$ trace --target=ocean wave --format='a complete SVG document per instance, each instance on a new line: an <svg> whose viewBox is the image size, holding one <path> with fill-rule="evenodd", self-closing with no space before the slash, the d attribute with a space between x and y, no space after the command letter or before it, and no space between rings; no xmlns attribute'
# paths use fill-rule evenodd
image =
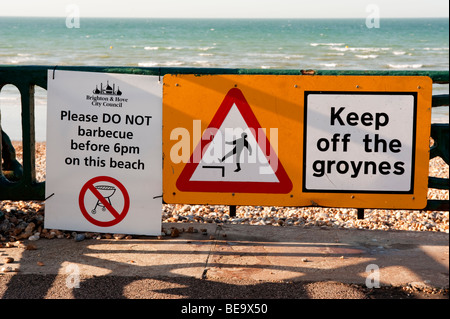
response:
<svg viewBox="0 0 450 319"><path fill-rule="evenodd" d="M346 51L354 51L355 49L356 48L342 47L344 48L340 47L330 47L331 50L341 51L345 52Z"/></svg>
<svg viewBox="0 0 450 319"><path fill-rule="evenodd" d="M143 50L157 50L160 48L156 46L154 47L147 46L143 48L145 49Z"/></svg>
<svg viewBox="0 0 450 319"><path fill-rule="evenodd" d="M260 58L284 58L289 55L287 55L284 53L272 53L254 52L245 53L247 54L245 55L248 56ZM303 55L298 55L298 57L303 57ZM295 57L297 55L290 55Z"/></svg>
<svg viewBox="0 0 450 319"><path fill-rule="evenodd" d="M192 63L196 66L207 67L209 67L213 65L208 61L195 61Z"/></svg>
<svg viewBox="0 0 450 319"><path fill-rule="evenodd" d="M138 66L143 67L153 67L158 66L158 63L156 62L138 62Z"/></svg>
<svg viewBox="0 0 450 319"><path fill-rule="evenodd" d="M5 64L16 64L27 63L32 61L36 61L39 60L33 57L15 57L17 58L12 58L6 59L7 63Z"/></svg>
<svg viewBox="0 0 450 319"><path fill-rule="evenodd" d="M449 51L449 48L431 48L427 47L425 48L424 49L424 50L429 51Z"/></svg>
<svg viewBox="0 0 450 319"><path fill-rule="evenodd" d="M212 53L200 53L197 55L202 56L214 56L214 54Z"/></svg>
<svg viewBox="0 0 450 319"><path fill-rule="evenodd" d="M0 54L0 64L19 64L39 61L38 57L29 53L22 53L12 54L8 53L6 54Z"/></svg>
<svg viewBox="0 0 450 319"><path fill-rule="evenodd" d="M208 46L206 47L199 47L198 50L202 51L206 51L216 48L213 46Z"/></svg>
<svg viewBox="0 0 450 319"><path fill-rule="evenodd" d="M363 59L373 59L378 57L378 55L355 55L355 57Z"/></svg>
<svg viewBox="0 0 450 319"><path fill-rule="evenodd" d="M177 47L169 46L165 46L167 47L163 47L162 49L167 50L181 50L184 48L182 47Z"/></svg>
<svg viewBox="0 0 450 319"><path fill-rule="evenodd" d="M293 59L303 58L306 56L304 55L287 55L283 57L288 60Z"/></svg>
<svg viewBox="0 0 450 319"><path fill-rule="evenodd" d="M341 46L346 44L344 43L310 43L310 46L315 46L313 47L320 46Z"/></svg>
<svg viewBox="0 0 450 319"><path fill-rule="evenodd" d="M20 101L20 97L18 96L12 96L14 97L8 96L0 95L0 101L3 102L15 102Z"/></svg>
<svg viewBox="0 0 450 319"><path fill-rule="evenodd" d="M322 63L319 65L326 67L331 67L333 68L337 66L337 63Z"/></svg>
<svg viewBox="0 0 450 319"><path fill-rule="evenodd" d="M393 54L396 55L403 55L407 53L404 51L393 51Z"/></svg>
<svg viewBox="0 0 450 319"><path fill-rule="evenodd" d="M423 64L388 64L389 69L390 68L397 69L418 69L423 67Z"/></svg>
<svg viewBox="0 0 450 319"><path fill-rule="evenodd" d="M180 61L172 61L168 62L162 63L163 66L180 66L185 64L184 62Z"/></svg>
<svg viewBox="0 0 450 319"><path fill-rule="evenodd" d="M159 62L157 62L149 61L147 62L138 62L138 66L143 67L148 67L165 66L169 67L174 66L180 66L185 64L184 62L180 61Z"/></svg>
<svg viewBox="0 0 450 319"><path fill-rule="evenodd" d="M384 48L366 47L351 47L345 46L347 47L330 47L331 50L340 51L344 52L348 51L353 52L351 51L364 52L374 52L387 51L391 50L391 48L387 48L383 47Z"/></svg>

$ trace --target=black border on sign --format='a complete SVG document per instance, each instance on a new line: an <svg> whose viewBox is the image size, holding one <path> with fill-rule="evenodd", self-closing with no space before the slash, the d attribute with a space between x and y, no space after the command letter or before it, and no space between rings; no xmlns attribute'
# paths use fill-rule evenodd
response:
<svg viewBox="0 0 450 319"><path fill-rule="evenodd" d="M417 119L417 92L384 92L338 91L304 91L304 121L303 154L302 187L302 191L305 193L343 193L366 194L414 194L414 183L415 169L416 141ZM344 190L308 189L306 187L306 170L307 136L307 123L308 95L311 94L331 94L354 95L412 95L414 99L413 112L413 131L411 167L411 178L410 189L407 191L387 191L375 190L377 191L369 190L350 190L342 189Z"/></svg>

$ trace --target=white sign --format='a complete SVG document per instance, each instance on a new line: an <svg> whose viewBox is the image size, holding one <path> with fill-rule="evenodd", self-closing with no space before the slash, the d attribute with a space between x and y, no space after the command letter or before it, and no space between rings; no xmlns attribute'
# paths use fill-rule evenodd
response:
<svg viewBox="0 0 450 319"><path fill-rule="evenodd" d="M336 92L312 92L305 92L305 142L303 178L304 182L304 191L309 192L335 191L339 192L408 193L413 193L413 182L416 105L416 93Z"/></svg>
<svg viewBox="0 0 450 319"><path fill-rule="evenodd" d="M159 235L161 231L162 159L162 85L156 76L151 76L64 71L48 71L47 139L46 174L46 197L52 196L46 201L45 227L81 231L151 235Z"/></svg>

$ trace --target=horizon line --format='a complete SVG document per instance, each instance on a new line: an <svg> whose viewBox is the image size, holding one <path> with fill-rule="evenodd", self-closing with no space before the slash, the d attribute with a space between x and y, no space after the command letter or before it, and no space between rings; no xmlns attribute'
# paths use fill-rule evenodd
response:
<svg viewBox="0 0 450 319"><path fill-rule="evenodd" d="M109 19L107 18L121 19L119 18L134 19L219 19L232 19L236 20L241 19L264 19L268 20L283 19L299 20L301 19L306 20L323 19L321 20L340 19L365 19L368 17L237 17L239 18L233 17L158 17L124 16L86 16L84 17L80 16L80 19L91 18L99 19L104 18ZM388 17L380 17L380 19L449 19L449 16L414 16L400 17L390 16ZM0 13L0 18L63 18L67 18L67 16L62 16L28 15L24 16L8 15L1 15Z"/></svg>

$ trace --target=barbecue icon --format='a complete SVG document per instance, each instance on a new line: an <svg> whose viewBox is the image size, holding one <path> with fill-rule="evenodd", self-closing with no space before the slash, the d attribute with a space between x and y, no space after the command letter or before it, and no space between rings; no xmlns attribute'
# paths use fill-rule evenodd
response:
<svg viewBox="0 0 450 319"><path fill-rule="evenodd" d="M95 187L99 192L108 202L111 206L111 202L110 197L112 197L114 194L116 190L117 189L113 186L103 185L97 185L99 186L95 186ZM96 204L94 208L91 211L92 214L96 214L96 210L99 205L102 209L102 211L106 211L106 207L102 204L100 200L98 199Z"/></svg>

